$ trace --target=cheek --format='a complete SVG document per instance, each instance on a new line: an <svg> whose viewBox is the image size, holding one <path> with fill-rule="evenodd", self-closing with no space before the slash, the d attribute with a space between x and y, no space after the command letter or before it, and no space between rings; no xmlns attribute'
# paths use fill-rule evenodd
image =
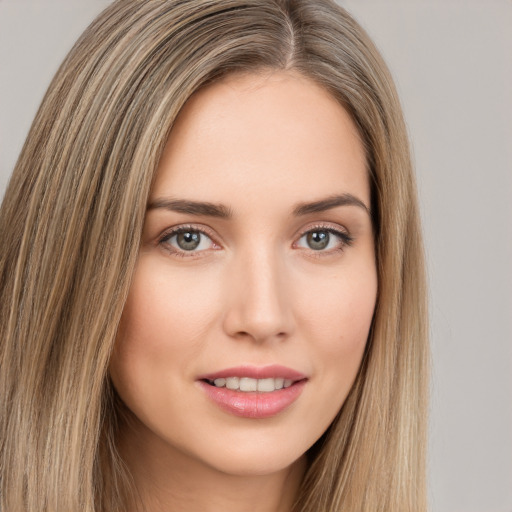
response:
<svg viewBox="0 0 512 512"><path fill-rule="evenodd" d="M183 377L190 365L202 352L206 338L204 334L210 330L214 321L214 304L219 303L213 286L198 287L196 282L191 283L186 273L174 273L170 277L167 267L141 255L123 313L114 350L110 363L110 372L114 383L120 394L130 401L129 396L141 396L153 386L157 389L162 384L154 381L162 377L172 385L179 385L179 377Z"/></svg>
<svg viewBox="0 0 512 512"><path fill-rule="evenodd" d="M304 312L301 316L309 323L309 329L314 331L316 340L324 350L335 354L341 352L357 350L361 344L365 344L373 316L377 292L377 281L376 272L374 266L369 266L363 270L350 272L350 270L339 276L333 276L325 282L323 287L314 295L304 296L302 302L302 308Z"/></svg>
<svg viewBox="0 0 512 512"><path fill-rule="evenodd" d="M218 304L218 291L211 281L216 277L203 274L191 280L188 272L172 272L164 265L160 266L149 258L147 262L141 256L124 310L119 338L125 340L123 346L135 343L145 345L145 349L172 350L174 346L182 340L188 347L192 347L202 338L202 334L213 320L214 305Z"/></svg>
<svg viewBox="0 0 512 512"><path fill-rule="evenodd" d="M332 276L315 299L306 298L303 305L304 327L313 341L311 355L318 377L327 388L325 408L335 414L345 399L356 377L366 345L375 307L377 291L377 277L374 265L369 265L359 269L355 268L338 276Z"/></svg>

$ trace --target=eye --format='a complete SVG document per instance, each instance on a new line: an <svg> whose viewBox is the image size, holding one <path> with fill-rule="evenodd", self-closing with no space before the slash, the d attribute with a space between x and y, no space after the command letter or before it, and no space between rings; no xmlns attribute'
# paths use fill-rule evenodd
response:
<svg viewBox="0 0 512 512"><path fill-rule="evenodd" d="M346 233L330 228L315 228L308 231L301 236L297 243L297 247L309 249L315 251L329 252L332 250L342 250L345 246L349 246L353 241L352 237Z"/></svg>
<svg viewBox="0 0 512 512"><path fill-rule="evenodd" d="M183 227L179 227L169 232L160 240L160 244L166 245L164 246L172 252L182 255L186 253L195 253L215 248L217 247L211 238L205 233L197 228Z"/></svg>

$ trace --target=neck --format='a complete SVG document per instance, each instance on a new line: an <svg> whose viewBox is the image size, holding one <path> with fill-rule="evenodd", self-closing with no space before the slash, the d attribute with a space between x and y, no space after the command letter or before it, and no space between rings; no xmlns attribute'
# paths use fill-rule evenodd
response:
<svg viewBox="0 0 512 512"><path fill-rule="evenodd" d="M135 491L130 500L130 510L134 512L168 512L172 511L189 512L292 512L293 504L305 471L305 455L286 468L263 474L228 474L166 444L161 440L152 438L149 444L146 436L141 435L140 429L146 428L140 425L124 429L119 441L120 452L131 473Z"/></svg>

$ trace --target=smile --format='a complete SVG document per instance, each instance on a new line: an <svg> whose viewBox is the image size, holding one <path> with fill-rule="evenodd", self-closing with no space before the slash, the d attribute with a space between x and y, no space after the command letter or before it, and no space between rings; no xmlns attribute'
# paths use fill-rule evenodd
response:
<svg viewBox="0 0 512 512"><path fill-rule="evenodd" d="M218 388L225 388L236 391L247 392L261 392L266 393L281 389L290 387L294 381L290 379L278 378L270 378L258 379L246 377L229 377L227 378L218 378L214 380L207 380L208 383Z"/></svg>
<svg viewBox="0 0 512 512"><path fill-rule="evenodd" d="M236 416L254 419L261 419L273 417L283 412L299 398L308 380L307 376L292 369L277 365L262 367L244 366L226 369L216 373L202 376L198 379L198 384L209 399L223 411Z"/></svg>

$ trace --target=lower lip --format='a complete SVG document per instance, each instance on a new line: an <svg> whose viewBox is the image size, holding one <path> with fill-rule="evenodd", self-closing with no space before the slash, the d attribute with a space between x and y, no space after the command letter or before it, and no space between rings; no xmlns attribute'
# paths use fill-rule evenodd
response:
<svg viewBox="0 0 512 512"><path fill-rule="evenodd" d="M274 416L282 412L298 399L306 383L306 379L296 382L287 388L283 388L272 392L242 392L213 386L203 381L197 381L206 394L212 400L222 409L227 412L236 416L257 419L262 419Z"/></svg>

